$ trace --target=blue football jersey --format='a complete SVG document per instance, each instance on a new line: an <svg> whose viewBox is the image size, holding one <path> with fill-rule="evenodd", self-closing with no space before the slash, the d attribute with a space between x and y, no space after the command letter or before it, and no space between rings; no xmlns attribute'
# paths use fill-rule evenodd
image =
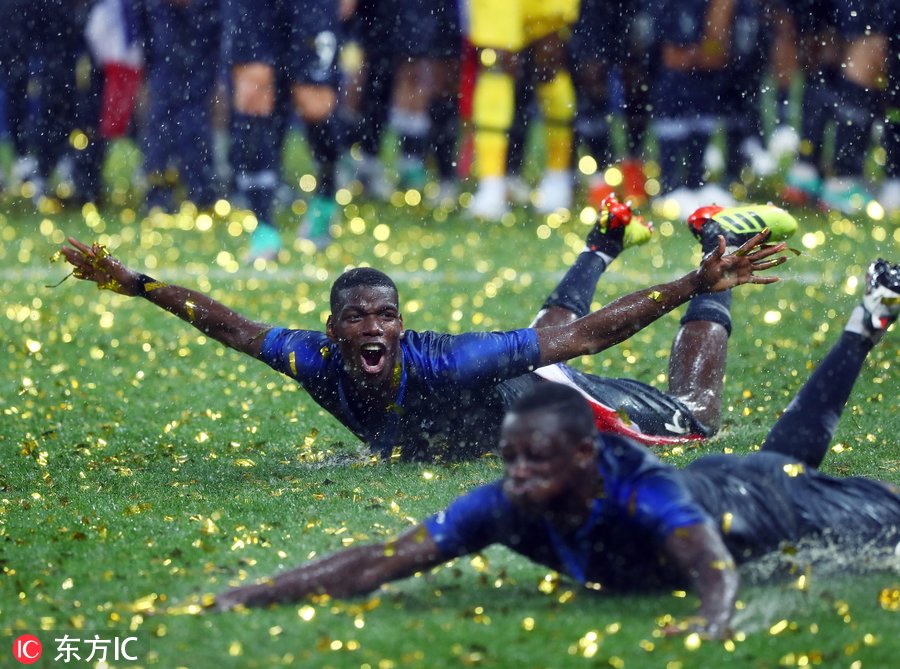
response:
<svg viewBox="0 0 900 669"><path fill-rule="evenodd" d="M495 448L506 404L502 383L531 371L539 364L540 354L536 333L533 329L453 335L406 330L401 345L401 364L395 373L396 393L394 401L383 415L363 420L354 409L362 399L353 396L354 388L347 375L339 348L321 332L276 328L267 333L260 358L273 368L297 380L319 405L329 412L381 456L389 456L398 447L405 460L444 455L452 458L477 456Z"/></svg>

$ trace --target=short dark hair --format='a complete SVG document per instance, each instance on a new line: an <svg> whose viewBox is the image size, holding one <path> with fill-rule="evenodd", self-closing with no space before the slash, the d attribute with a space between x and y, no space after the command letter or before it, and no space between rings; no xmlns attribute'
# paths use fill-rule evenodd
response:
<svg viewBox="0 0 900 669"><path fill-rule="evenodd" d="M398 291L393 280L385 273L371 267L360 267L347 270L337 278L332 285L330 293L330 306L332 313L337 313L343 305L341 296L342 292L359 286L382 287L390 288L396 295Z"/></svg>
<svg viewBox="0 0 900 669"><path fill-rule="evenodd" d="M531 387L511 405L508 414L522 414L536 412L543 412L556 416L561 428L569 438L576 441L591 436L597 432L593 413L587 401L575 388L555 382L543 381Z"/></svg>

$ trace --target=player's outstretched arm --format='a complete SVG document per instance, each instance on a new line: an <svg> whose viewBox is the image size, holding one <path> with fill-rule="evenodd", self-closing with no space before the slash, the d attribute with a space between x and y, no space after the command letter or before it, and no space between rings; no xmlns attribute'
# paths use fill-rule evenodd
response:
<svg viewBox="0 0 900 669"><path fill-rule="evenodd" d="M178 286L160 282L130 269L96 243L89 247L73 238L69 238L69 246L61 247L61 253L74 268L74 277L96 283L99 288L111 290L124 295L143 297L155 305L172 313L204 333L229 347L257 358L261 351L263 335L269 327L250 320L200 292Z"/></svg>
<svg viewBox="0 0 900 669"><path fill-rule="evenodd" d="M424 525L418 525L394 540L384 543L346 549L278 575L261 583L236 588L217 596L212 608L219 611L229 610L238 606L257 607L278 603L294 602L311 595L326 594L335 597L350 597L370 593L385 583L411 576L418 572L429 569L445 561Z"/></svg>
<svg viewBox="0 0 900 669"><path fill-rule="evenodd" d="M542 365L565 361L581 355L594 354L623 341L699 293L723 291L744 284L767 284L777 282L779 278L772 276L758 276L758 272L778 266L787 260L786 256L775 255L786 249L785 243L768 246L764 244L770 232L765 229L732 253L725 254L725 238L719 237L719 247L704 258L699 268L674 281L640 290L618 299L596 311L568 324L537 329Z"/></svg>
<svg viewBox="0 0 900 669"><path fill-rule="evenodd" d="M690 579L700 598L699 618L681 628L669 630L673 632L698 632L707 637L715 639L727 638L730 634L730 624L739 583L739 578L731 555L715 528L705 522L676 529L667 539L665 545L666 552Z"/></svg>

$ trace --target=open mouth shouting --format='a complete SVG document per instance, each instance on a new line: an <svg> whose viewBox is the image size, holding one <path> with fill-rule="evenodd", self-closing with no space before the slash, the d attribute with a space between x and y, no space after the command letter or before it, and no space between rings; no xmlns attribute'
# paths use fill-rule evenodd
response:
<svg viewBox="0 0 900 669"><path fill-rule="evenodd" d="M385 345L380 343L368 343L361 346L360 361L362 370L368 374L378 374L383 371L387 358Z"/></svg>

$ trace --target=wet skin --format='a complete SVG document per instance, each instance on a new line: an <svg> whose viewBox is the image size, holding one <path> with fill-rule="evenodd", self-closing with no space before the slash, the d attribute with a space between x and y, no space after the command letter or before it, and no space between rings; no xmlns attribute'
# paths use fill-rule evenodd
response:
<svg viewBox="0 0 900 669"><path fill-rule="evenodd" d="M340 292L341 307L327 319L326 332L329 338L339 346L347 373L359 389L363 389L372 394L372 398L391 399L393 370L401 361L400 345L404 331L402 316L399 310L397 292L389 287L373 286L356 286Z"/></svg>
<svg viewBox="0 0 900 669"><path fill-rule="evenodd" d="M504 463L503 491L512 504L530 515L543 515L555 519L563 526L580 523L588 516L599 481L596 471L593 437L586 437L574 442L562 428L559 417L543 412L535 411L522 414L509 413L503 423L500 442L500 453Z"/></svg>

